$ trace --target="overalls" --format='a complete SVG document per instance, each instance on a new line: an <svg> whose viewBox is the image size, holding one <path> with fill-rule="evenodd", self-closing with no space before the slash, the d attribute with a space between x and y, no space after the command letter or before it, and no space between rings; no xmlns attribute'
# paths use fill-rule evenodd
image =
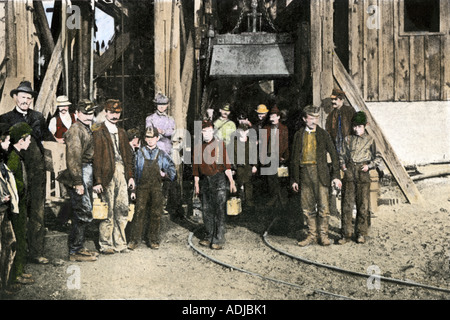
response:
<svg viewBox="0 0 450 320"><path fill-rule="evenodd" d="M135 215L131 225L131 241L138 243L141 243L144 225L148 210L150 211L149 216L149 227L147 233L147 240L151 243L159 243L160 221L164 206L164 199L162 191L162 180L158 163L159 151L154 160L147 159L144 154L145 159L141 178L138 187L137 185Z"/></svg>

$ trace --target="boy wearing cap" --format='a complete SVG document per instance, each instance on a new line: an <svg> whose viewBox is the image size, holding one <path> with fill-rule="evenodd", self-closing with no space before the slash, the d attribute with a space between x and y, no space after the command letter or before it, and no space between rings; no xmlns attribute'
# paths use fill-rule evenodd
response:
<svg viewBox="0 0 450 320"><path fill-rule="evenodd" d="M314 106L308 106L304 108L304 114L303 119L305 123L305 127L300 128L295 134L292 147L290 168L292 183L292 187L294 192L301 190L301 204L303 213L306 219L308 230L308 235L306 239L297 244L303 247L317 242L317 234L319 234L321 245L326 246L331 245L328 235L328 221L330 212L329 207L329 189L333 183L337 188L341 188L341 182L338 178L339 174L339 160L336 150L329 134L323 129L318 126L319 118L319 108ZM327 162L327 152L330 156L331 160L331 172Z"/></svg>
<svg viewBox="0 0 450 320"><path fill-rule="evenodd" d="M83 99L78 102L76 112L77 120L65 134L66 154L66 169L58 176L57 180L66 185L71 199L72 211L72 225L68 241L70 261L96 261L98 253L87 250L84 246L86 229L93 219L92 215L93 203L93 170L92 166L94 151L91 127L93 122L95 106L89 99Z"/></svg>
<svg viewBox="0 0 450 320"><path fill-rule="evenodd" d="M200 245L205 246L209 246L213 249L217 250L222 249L225 239L225 223L227 192L227 178L230 185L230 193L236 193L236 187L231 170L231 166L225 146L224 142L214 137L214 132L213 125L210 121L206 120L202 122L202 135L203 143L195 147L193 167L194 185L194 191L196 195L202 194L202 209L203 219L206 231L206 236L200 241Z"/></svg>
<svg viewBox="0 0 450 320"><path fill-rule="evenodd" d="M137 152L135 162L135 168L136 194L132 193L131 198L136 200L135 215L131 223L130 236L129 249L133 250L137 248L142 240L142 235L145 223L145 219L148 214L149 220L149 226L147 232L147 236L148 246L152 249L158 249L160 241L160 221L164 206L164 200L162 190L162 180L164 176L173 182L176 177L176 170L173 162L166 152L160 149L157 145L160 135L158 131L155 127L151 126L146 129L143 146Z"/></svg>
<svg viewBox="0 0 450 320"><path fill-rule="evenodd" d="M128 193L128 188L134 189L132 154L129 145L128 137L124 129L116 125L120 119L122 109L120 100L110 99L106 101L105 110L105 121L93 133L94 155L93 162L94 190L97 194L101 194L104 200L108 205L108 217L100 222L99 231L99 240L100 252L104 254L112 254L116 252L123 252L127 250L127 243L125 234L125 230L128 219L129 206Z"/></svg>
<svg viewBox="0 0 450 320"><path fill-rule="evenodd" d="M16 253L11 273L11 280L16 283L23 284L34 283L30 275L24 272L27 259L27 252L28 248L27 237L27 218L28 213L27 206L27 183L26 178L27 172L25 168L23 156L21 154L21 150L27 150L31 142L31 134L32 130L30 126L23 121L14 125L10 129L10 139L13 147L8 157L7 164L14 176L19 199L19 210L18 215L12 215L12 223L16 239Z"/></svg>
<svg viewBox="0 0 450 320"><path fill-rule="evenodd" d="M369 210L370 188L371 180L369 170L374 169L381 164L382 159L381 154L377 151L374 139L365 130L367 123L366 113L360 111L355 114L352 120L353 134L345 138L343 149L339 157L341 167L344 172L343 187L342 220L342 238L338 242L340 245L350 241L353 233L352 222L352 217L353 207L356 201L357 212L355 225L356 243L364 243L369 230Z"/></svg>
<svg viewBox="0 0 450 320"><path fill-rule="evenodd" d="M229 118L231 111L231 107L229 103L224 103L220 108L220 117L213 123L216 136L218 139L224 141L226 145L229 143L231 135L236 131L236 124Z"/></svg>
<svg viewBox="0 0 450 320"><path fill-rule="evenodd" d="M69 109L72 104L69 100L67 96L58 96L56 100L56 105L58 109L57 115L51 118L49 125L49 130L53 135L55 137L56 141L60 143L64 143L64 139L63 134L70 128L72 124L76 122L75 114L69 112Z"/></svg>
<svg viewBox="0 0 450 320"><path fill-rule="evenodd" d="M8 287L11 269L15 256L17 243L11 220L14 216L19 214L18 195L15 178L12 171L6 165L10 143L9 125L5 124L0 124L0 192L1 196L0 203L0 251L1 255L0 262L0 299L2 299L4 293L8 294L12 288Z"/></svg>

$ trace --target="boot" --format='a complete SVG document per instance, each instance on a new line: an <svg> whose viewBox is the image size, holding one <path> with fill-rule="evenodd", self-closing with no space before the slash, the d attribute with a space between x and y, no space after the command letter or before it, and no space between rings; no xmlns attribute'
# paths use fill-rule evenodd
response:
<svg viewBox="0 0 450 320"><path fill-rule="evenodd" d="M328 217L320 217L319 215L319 223L320 237L320 241L323 246L329 246L331 243L328 237Z"/></svg>
<svg viewBox="0 0 450 320"><path fill-rule="evenodd" d="M306 216L306 218L308 229L308 234L307 238L302 241L298 242L299 247L304 247L316 243L316 231L317 233L316 227L316 223L315 216L304 215Z"/></svg>

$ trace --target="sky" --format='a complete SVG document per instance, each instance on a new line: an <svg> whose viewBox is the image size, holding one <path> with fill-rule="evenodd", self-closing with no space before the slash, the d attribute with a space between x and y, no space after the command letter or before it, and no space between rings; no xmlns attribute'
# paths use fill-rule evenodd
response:
<svg viewBox="0 0 450 320"><path fill-rule="evenodd" d="M114 22L113 18L108 15L101 10L97 8L96 11L95 17L98 30L96 35L96 39L101 44L103 40L107 46L108 41L113 37L114 33ZM47 12L47 8L52 8L54 1L52 0L44 0L43 3L47 15L47 19L50 26L53 13L51 12Z"/></svg>

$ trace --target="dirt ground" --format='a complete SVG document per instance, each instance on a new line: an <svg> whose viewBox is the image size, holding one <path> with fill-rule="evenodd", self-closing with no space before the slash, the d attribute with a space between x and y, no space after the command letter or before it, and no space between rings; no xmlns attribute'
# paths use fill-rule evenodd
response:
<svg viewBox="0 0 450 320"><path fill-rule="evenodd" d="M199 225L186 220L174 220L167 216L163 217L161 246L159 250L151 250L143 244L135 251L99 257L97 262L72 263L65 259L53 259L49 265L28 264L26 271L33 274L35 284L25 286L9 299L14 300L189 300L320 300L329 298L313 293L310 288L333 290L334 276L311 266L298 263L273 251L264 244L262 236L276 214L280 215L281 220L273 226L268 235L271 243L284 250L308 259L366 273L375 267L378 273L384 276L414 281L440 287L450 288L449 251L448 243L450 236L449 220L450 216L450 176L417 181L417 185L425 200L423 205L407 204L398 188L393 184L381 186L380 197L388 204L381 204L371 220L370 237L364 245L354 243L324 247L318 245L301 248L295 244L305 235L297 208L291 204L288 212L280 212L260 206L252 213L245 212L236 217L227 217L227 242L223 250L215 251L198 247ZM414 292L400 288L381 290L377 293L367 293L365 278L354 289L340 291L357 299L378 299L407 300L450 299L450 293L431 294ZM218 260L258 273L298 284L310 289L303 290L269 281L219 265L207 259L192 249L188 242L191 234L193 246ZM339 216L333 215L330 220L330 238L335 241L339 238ZM95 248L95 223L87 245L91 250ZM398 203L389 199L400 199ZM315 276L307 277L315 271Z"/></svg>

